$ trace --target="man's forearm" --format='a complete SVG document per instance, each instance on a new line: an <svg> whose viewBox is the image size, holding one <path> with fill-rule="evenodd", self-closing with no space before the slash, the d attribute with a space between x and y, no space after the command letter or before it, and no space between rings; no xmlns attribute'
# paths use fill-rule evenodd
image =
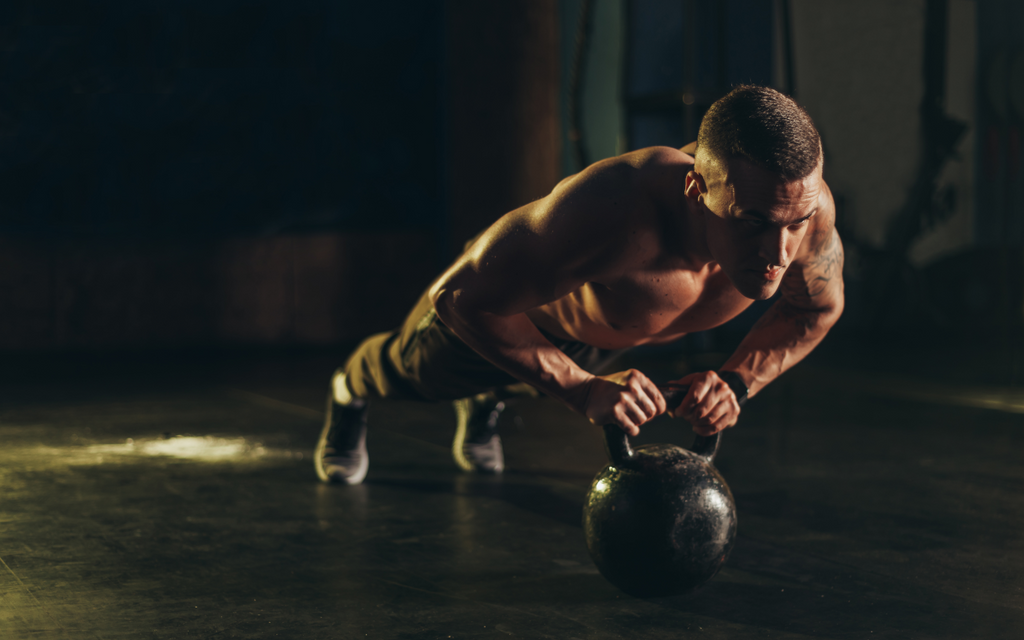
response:
<svg viewBox="0 0 1024 640"><path fill-rule="evenodd" d="M582 411L586 398L586 383L594 376L584 370L547 340L525 314L502 316L473 309L460 307L457 294L444 289L437 289L432 297L439 318L470 347L494 365L520 380L561 401L578 411Z"/></svg>
<svg viewBox="0 0 1024 640"><path fill-rule="evenodd" d="M731 358L722 366L722 370L735 371L742 377L749 389L749 395L753 396L762 388L805 357L825 336L838 319L842 311L842 305L821 309L802 309L791 304L784 299L780 299L764 314L747 335Z"/></svg>

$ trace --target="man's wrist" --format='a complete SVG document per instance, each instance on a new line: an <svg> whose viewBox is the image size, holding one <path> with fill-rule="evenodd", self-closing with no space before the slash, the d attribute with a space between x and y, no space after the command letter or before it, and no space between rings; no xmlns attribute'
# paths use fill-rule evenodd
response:
<svg viewBox="0 0 1024 640"><path fill-rule="evenodd" d="M748 398L749 390L742 378L739 374L734 371L717 371L718 377L724 381L734 393L738 403L742 407L746 402Z"/></svg>
<svg viewBox="0 0 1024 640"><path fill-rule="evenodd" d="M540 389L541 391L558 400L573 410L584 415L588 404L593 380L597 377L585 371L585 377L581 377L574 380L571 385L565 385L560 387L557 391Z"/></svg>

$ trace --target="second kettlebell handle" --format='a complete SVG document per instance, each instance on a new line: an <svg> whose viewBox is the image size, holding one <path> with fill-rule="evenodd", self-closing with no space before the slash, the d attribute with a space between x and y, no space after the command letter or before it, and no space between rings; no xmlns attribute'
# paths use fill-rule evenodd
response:
<svg viewBox="0 0 1024 640"><path fill-rule="evenodd" d="M604 426L606 447L609 459L613 466L627 469L635 466L634 452L629 441L629 436L617 425L612 424ZM718 452L720 440L720 432L710 436L697 436L689 449L711 463ZM689 390L689 386L658 386L666 402L668 411L672 411L679 406Z"/></svg>

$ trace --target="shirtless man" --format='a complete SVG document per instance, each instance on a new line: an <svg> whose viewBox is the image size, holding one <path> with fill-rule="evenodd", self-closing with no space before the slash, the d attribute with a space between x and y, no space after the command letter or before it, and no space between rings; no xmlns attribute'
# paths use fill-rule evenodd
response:
<svg viewBox="0 0 1024 640"><path fill-rule="evenodd" d="M615 424L633 436L645 422L666 411L666 402L655 384L638 370L598 374L596 367L621 350L644 344L660 344L723 324L757 301L782 293L719 371L697 372L674 382L691 386L674 415L687 419L698 434L711 435L736 423L742 403L812 351L837 320L843 310L842 245L834 227L834 201L822 178L823 159L819 136L808 114L793 101L771 89L744 85L715 103L702 121L697 143L681 149L647 148L598 162L557 185L550 195L508 213L486 230L428 289L400 329L368 338L333 377L327 419L314 460L320 479L357 485L364 478L368 463L365 441L367 399L383 397L454 400L459 422L453 453L462 468L499 473L504 465L495 428L503 388L520 382L563 402L598 426Z"/></svg>

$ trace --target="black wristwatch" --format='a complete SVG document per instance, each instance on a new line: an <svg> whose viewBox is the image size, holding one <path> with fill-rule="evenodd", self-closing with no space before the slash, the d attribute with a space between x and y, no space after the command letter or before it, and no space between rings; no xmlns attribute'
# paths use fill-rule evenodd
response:
<svg viewBox="0 0 1024 640"><path fill-rule="evenodd" d="M749 390L741 377L735 371L720 371L716 373L720 379L727 383L736 396L740 408L747 402Z"/></svg>

